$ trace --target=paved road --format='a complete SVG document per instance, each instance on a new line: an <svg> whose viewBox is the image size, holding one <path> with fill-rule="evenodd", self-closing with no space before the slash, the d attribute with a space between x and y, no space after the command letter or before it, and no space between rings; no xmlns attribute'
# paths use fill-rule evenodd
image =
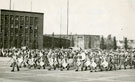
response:
<svg viewBox="0 0 135 82"><path fill-rule="evenodd" d="M74 70L66 71L67 70L63 71L55 70L56 71L51 70L53 71L48 71L47 69L43 70L44 69L38 70L31 69L31 70L26 68L22 68L21 71L17 72L10 72L11 70L10 66L9 68L9 63L6 61L9 61L9 58L0 58L0 82L135 82L135 69L122 70L112 71L96 72L92 72L92 73L88 71L85 71L81 72L83 71L75 72Z"/></svg>

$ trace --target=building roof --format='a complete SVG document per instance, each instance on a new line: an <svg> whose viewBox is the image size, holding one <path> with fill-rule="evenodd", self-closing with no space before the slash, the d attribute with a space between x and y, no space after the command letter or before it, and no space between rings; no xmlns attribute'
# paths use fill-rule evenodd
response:
<svg viewBox="0 0 135 82"><path fill-rule="evenodd" d="M0 9L0 11L4 11L15 12L28 13L39 14L43 14L45 13L38 12L26 11L13 10L4 9Z"/></svg>

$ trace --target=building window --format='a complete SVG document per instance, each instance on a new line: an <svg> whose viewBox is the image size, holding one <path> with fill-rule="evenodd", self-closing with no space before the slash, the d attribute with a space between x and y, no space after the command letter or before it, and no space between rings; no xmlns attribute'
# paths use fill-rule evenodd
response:
<svg viewBox="0 0 135 82"><path fill-rule="evenodd" d="M28 29L28 26L25 26L26 29Z"/></svg>
<svg viewBox="0 0 135 82"><path fill-rule="evenodd" d="M22 15L20 18L20 25L24 25L24 17Z"/></svg>
<svg viewBox="0 0 135 82"><path fill-rule="evenodd" d="M30 25L33 25L33 17L30 17Z"/></svg>
<svg viewBox="0 0 135 82"><path fill-rule="evenodd" d="M36 37L38 37L37 33L33 35L35 36L34 37L38 38Z"/></svg>
<svg viewBox="0 0 135 82"><path fill-rule="evenodd" d="M2 30L1 32L2 28L2 25L0 25L0 33L2 33Z"/></svg>
<svg viewBox="0 0 135 82"><path fill-rule="evenodd" d="M35 38L34 43L34 48L38 48L38 42Z"/></svg>
<svg viewBox="0 0 135 82"><path fill-rule="evenodd" d="M16 25L15 28L19 28L19 25Z"/></svg>
<svg viewBox="0 0 135 82"><path fill-rule="evenodd" d="M9 16L7 15L5 15L5 23L6 25L9 24Z"/></svg>
<svg viewBox="0 0 135 82"><path fill-rule="evenodd" d="M28 25L29 23L29 17L27 15L25 18L25 25Z"/></svg>
<svg viewBox="0 0 135 82"><path fill-rule="evenodd" d="M15 38L15 39L14 43L15 41L14 45L15 47L19 47L17 45L18 40L17 42L17 38Z"/></svg>
<svg viewBox="0 0 135 82"><path fill-rule="evenodd" d="M38 17L35 17L34 22L35 25L38 25Z"/></svg>
<svg viewBox="0 0 135 82"><path fill-rule="evenodd" d="M0 48L2 48L2 37L0 37Z"/></svg>
<svg viewBox="0 0 135 82"><path fill-rule="evenodd" d="M4 48L7 48L8 44L7 37L5 37L4 42Z"/></svg>
<svg viewBox="0 0 135 82"><path fill-rule="evenodd" d="M38 30L36 29L34 29L34 37L37 37L38 33Z"/></svg>
<svg viewBox="0 0 135 82"><path fill-rule="evenodd" d="M25 26L25 32L26 34L30 32L29 31L28 26Z"/></svg>
<svg viewBox="0 0 135 82"><path fill-rule="evenodd" d="M10 28L14 28L14 25L13 24L9 25L12 27Z"/></svg>
<svg viewBox="0 0 135 82"><path fill-rule="evenodd" d="M32 27L30 27L30 33L34 32L33 31Z"/></svg>
<svg viewBox="0 0 135 82"><path fill-rule="evenodd" d="M4 36L7 36L8 34L8 26L5 26L4 30L5 28L4 32Z"/></svg>
<svg viewBox="0 0 135 82"><path fill-rule="evenodd" d="M0 31L2 34L3 30L3 25L1 25Z"/></svg>
<svg viewBox="0 0 135 82"><path fill-rule="evenodd" d="M15 19L15 25L18 25L19 23L19 16L16 16Z"/></svg>
<svg viewBox="0 0 135 82"><path fill-rule="evenodd" d="M78 36L78 38L83 38L80 36Z"/></svg>
<svg viewBox="0 0 135 82"><path fill-rule="evenodd" d="M29 41L29 37L27 36L26 35L25 40L26 44L24 45L28 46Z"/></svg>
<svg viewBox="0 0 135 82"><path fill-rule="evenodd" d="M38 29L38 25L37 27L36 25L34 29Z"/></svg>
<svg viewBox="0 0 135 82"><path fill-rule="evenodd" d="M14 31L14 27L12 23L10 26L10 34L13 35Z"/></svg>
<svg viewBox="0 0 135 82"><path fill-rule="evenodd" d="M20 34L23 34L24 30L23 26L20 26Z"/></svg>
<svg viewBox="0 0 135 82"><path fill-rule="evenodd" d="M15 33L17 37L18 35L18 28L15 28Z"/></svg>
<svg viewBox="0 0 135 82"><path fill-rule="evenodd" d="M10 15L10 24L13 24L14 22L14 16L12 15Z"/></svg>
<svg viewBox="0 0 135 82"><path fill-rule="evenodd" d="M4 15L1 15L1 23L3 26L4 22L5 24Z"/></svg>
<svg viewBox="0 0 135 82"><path fill-rule="evenodd" d="M22 36L21 42L20 40L21 46L24 46L24 41Z"/></svg>

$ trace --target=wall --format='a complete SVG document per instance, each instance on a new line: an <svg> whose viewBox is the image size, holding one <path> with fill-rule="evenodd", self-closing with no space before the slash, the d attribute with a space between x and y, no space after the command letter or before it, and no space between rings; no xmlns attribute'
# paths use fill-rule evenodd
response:
<svg viewBox="0 0 135 82"><path fill-rule="evenodd" d="M51 36L48 36L44 35L43 38L43 47L46 48L65 48L70 47L70 40L65 39Z"/></svg>
<svg viewBox="0 0 135 82"><path fill-rule="evenodd" d="M2 23L0 28L2 29L0 30L2 33L0 36L2 37L1 48L3 47L4 48L16 47L19 48L22 46L28 46L30 48L39 48L39 49L43 48L43 13L31 12L22 11L8 10L3 10L2 8L1 13L1 23Z"/></svg>

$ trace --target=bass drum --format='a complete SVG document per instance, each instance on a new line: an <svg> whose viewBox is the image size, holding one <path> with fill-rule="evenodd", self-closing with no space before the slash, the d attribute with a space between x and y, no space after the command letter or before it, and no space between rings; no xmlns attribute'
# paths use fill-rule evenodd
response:
<svg viewBox="0 0 135 82"><path fill-rule="evenodd" d="M65 68L67 65L67 63L65 62L61 65Z"/></svg>
<svg viewBox="0 0 135 82"><path fill-rule="evenodd" d="M77 60L76 65L79 66L81 65L81 61L79 60Z"/></svg>
<svg viewBox="0 0 135 82"><path fill-rule="evenodd" d="M40 63L40 66L43 66L44 64L44 62L42 60Z"/></svg>
<svg viewBox="0 0 135 82"><path fill-rule="evenodd" d="M73 59L68 59L67 63L70 65L73 65Z"/></svg>
<svg viewBox="0 0 135 82"><path fill-rule="evenodd" d="M108 62L104 61L101 65L105 68L106 67L108 67Z"/></svg>
<svg viewBox="0 0 135 82"><path fill-rule="evenodd" d="M31 60L33 59L29 59L28 63L29 65L33 65L35 63Z"/></svg>
<svg viewBox="0 0 135 82"><path fill-rule="evenodd" d="M91 62L90 61L86 61L85 65L88 67L89 65L90 67Z"/></svg>
<svg viewBox="0 0 135 82"><path fill-rule="evenodd" d="M21 66L21 64L23 61L23 59L22 58L18 58L18 65Z"/></svg>
<svg viewBox="0 0 135 82"><path fill-rule="evenodd" d="M92 62L91 67L95 68L96 66L97 68L97 64L94 62Z"/></svg>
<svg viewBox="0 0 135 82"><path fill-rule="evenodd" d="M49 62L50 66L53 66L53 59L51 58L49 58Z"/></svg>

